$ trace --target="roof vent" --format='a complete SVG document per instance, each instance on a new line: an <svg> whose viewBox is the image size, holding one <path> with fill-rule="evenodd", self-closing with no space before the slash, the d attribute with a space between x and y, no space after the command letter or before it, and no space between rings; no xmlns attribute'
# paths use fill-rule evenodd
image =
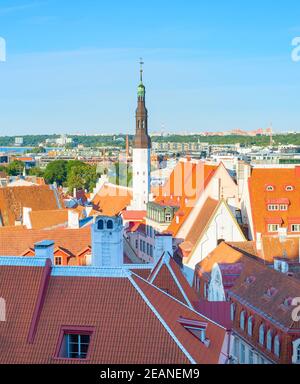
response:
<svg viewBox="0 0 300 384"><path fill-rule="evenodd" d="M250 285L256 281L256 278L253 276L248 276L245 280L246 284Z"/></svg>
<svg viewBox="0 0 300 384"><path fill-rule="evenodd" d="M276 288L272 287L268 288L265 294L268 298L272 298L273 297L277 294L278 290Z"/></svg>

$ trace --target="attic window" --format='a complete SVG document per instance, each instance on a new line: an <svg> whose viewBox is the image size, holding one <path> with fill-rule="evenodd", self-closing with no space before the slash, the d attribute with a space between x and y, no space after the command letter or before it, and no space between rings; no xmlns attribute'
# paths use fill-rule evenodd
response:
<svg viewBox="0 0 300 384"><path fill-rule="evenodd" d="M245 280L246 284L250 285L251 284L255 282L256 278L253 276L248 276Z"/></svg>
<svg viewBox="0 0 300 384"><path fill-rule="evenodd" d="M290 307L292 305L293 299L294 298L288 297L284 299L283 304L285 307Z"/></svg>
<svg viewBox="0 0 300 384"><path fill-rule="evenodd" d="M206 332L208 324L203 322L181 318L177 321L184 326L184 328L194 336L208 347L210 343L210 342L206 337Z"/></svg>
<svg viewBox="0 0 300 384"><path fill-rule="evenodd" d="M69 359L86 360L88 356L91 338L93 331L91 328L63 328L61 332L59 345L59 349L57 354L57 358L64 359Z"/></svg>
<svg viewBox="0 0 300 384"><path fill-rule="evenodd" d="M273 192L275 189L273 185L269 185L267 186L266 187L266 191L271 192Z"/></svg>
<svg viewBox="0 0 300 384"><path fill-rule="evenodd" d="M294 186L289 185L285 187L285 189L287 192L294 191L295 187L294 189Z"/></svg>

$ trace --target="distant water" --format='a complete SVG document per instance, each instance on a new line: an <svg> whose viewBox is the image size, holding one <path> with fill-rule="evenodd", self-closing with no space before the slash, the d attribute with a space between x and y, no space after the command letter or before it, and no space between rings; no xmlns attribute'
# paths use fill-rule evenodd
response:
<svg viewBox="0 0 300 384"><path fill-rule="evenodd" d="M29 150L33 149L35 147L0 147L0 153L12 153L23 154ZM45 148L47 152L53 150L54 148ZM57 148L55 148L56 150L60 150Z"/></svg>

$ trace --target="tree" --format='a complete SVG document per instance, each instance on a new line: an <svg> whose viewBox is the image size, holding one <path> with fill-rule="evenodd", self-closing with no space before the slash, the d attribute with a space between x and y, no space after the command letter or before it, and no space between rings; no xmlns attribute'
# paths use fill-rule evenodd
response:
<svg viewBox="0 0 300 384"><path fill-rule="evenodd" d="M74 188L78 189L82 189L90 191L96 186L97 181L98 177L96 169L96 166L91 166L83 163L76 165L72 164L74 165L70 168L70 172L68 173L67 182L69 192L73 192Z"/></svg>
<svg viewBox="0 0 300 384"><path fill-rule="evenodd" d="M44 172L41 168L37 167L32 167L29 171L29 175L31 176L42 177L44 176Z"/></svg>
<svg viewBox="0 0 300 384"><path fill-rule="evenodd" d="M45 170L44 175L45 181L49 184L53 184L55 181L58 185L62 185L66 182L67 178L67 161L63 160L57 160L48 164Z"/></svg>
<svg viewBox="0 0 300 384"><path fill-rule="evenodd" d="M7 168L4 166L0 165L0 172L2 172L6 173L7 172Z"/></svg>
<svg viewBox="0 0 300 384"><path fill-rule="evenodd" d="M7 173L11 176L15 176L22 175L24 168L24 164L22 161L16 160L12 162L7 166Z"/></svg>

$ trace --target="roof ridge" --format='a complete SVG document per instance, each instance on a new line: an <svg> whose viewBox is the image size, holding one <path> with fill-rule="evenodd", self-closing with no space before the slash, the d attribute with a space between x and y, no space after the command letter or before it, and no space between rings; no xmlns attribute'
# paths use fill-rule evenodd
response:
<svg viewBox="0 0 300 384"><path fill-rule="evenodd" d="M196 364L196 361L189 353L178 339L175 334L170 328L166 322L162 317L157 310L146 296L142 290L134 280L131 275L128 278L131 283L136 290L140 295L146 304L151 310L174 341L183 353L188 359L192 364ZM133 273L131 274L133 274L137 277L139 276ZM142 279L144 282L148 282L146 280Z"/></svg>
<svg viewBox="0 0 300 384"><path fill-rule="evenodd" d="M201 313L196 311L194 308L190 308L187 304L185 304L179 300L161 289L155 285L146 280L140 276L131 271L131 275L133 275L135 276L152 287L157 290L161 293L167 296L178 303L179 304L183 306L189 310L202 317L209 321L215 325L220 327L221 328L226 329L225 327L220 324L217 323L211 319Z"/></svg>

